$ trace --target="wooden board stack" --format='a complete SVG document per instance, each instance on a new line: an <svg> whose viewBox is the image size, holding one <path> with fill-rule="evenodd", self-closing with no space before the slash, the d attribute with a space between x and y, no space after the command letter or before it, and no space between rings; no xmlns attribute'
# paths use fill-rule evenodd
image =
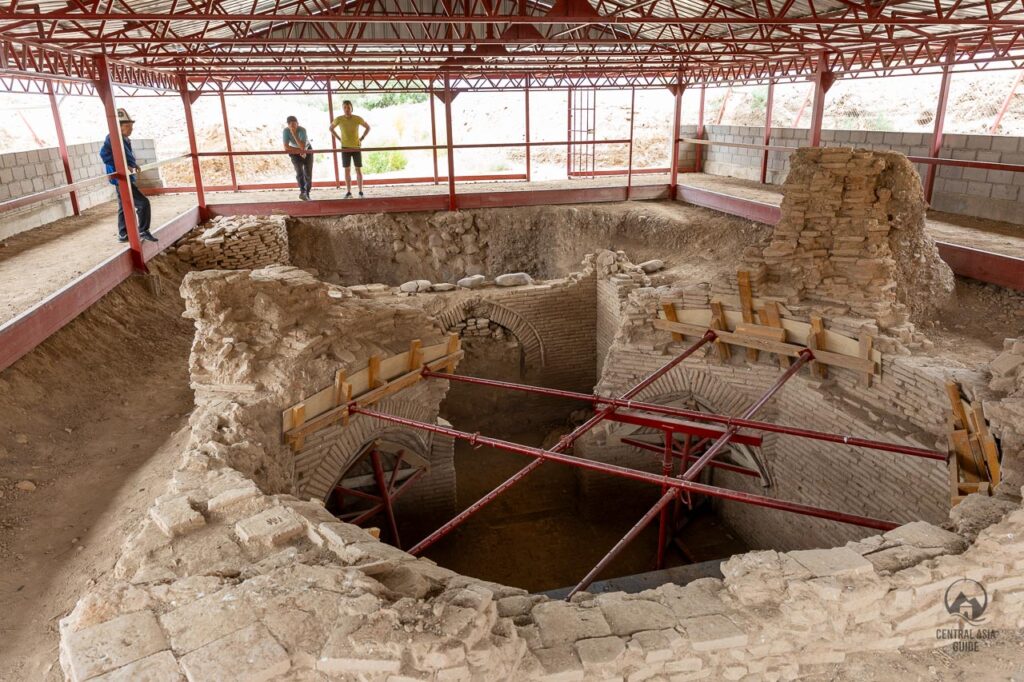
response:
<svg viewBox="0 0 1024 682"><path fill-rule="evenodd" d="M755 299L752 294L749 273L740 270L737 278L739 285L739 301L711 300L709 308L686 309L677 301L662 300L660 319L655 321L655 328L672 332L674 340L680 341L684 336L701 337L710 327L719 335L714 344L720 360L725 361L731 357L730 345L745 348L748 361L756 361L762 351L776 355L780 366L785 367L807 347L814 351L815 359L811 364L811 371L817 377L826 378L828 365L844 368L861 374L861 385L870 386L873 377L880 375L881 355L873 346L873 336L865 333L856 339L825 329L822 318L812 315L809 323L783 318L777 301ZM740 307L739 311L725 310L724 303Z"/></svg>
<svg viewBox="0 0 1024 682"><path fill-rule="evenodd" d="M983 415L980 403L967 401L962 398L959 383L947 382L946 389L952 410L948 436L949 450L949 483L952 507L956 505L967 495L975 492L990 495L1000 480L1000 453Z"/></svg>

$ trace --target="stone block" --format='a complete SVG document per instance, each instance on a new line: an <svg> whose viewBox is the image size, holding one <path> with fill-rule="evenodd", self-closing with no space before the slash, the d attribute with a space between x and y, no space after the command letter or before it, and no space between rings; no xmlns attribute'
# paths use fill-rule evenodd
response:
<svg viewBox="0 0 1024 682"><path fill-rule="evenodd" d="M611 596L602 595L597 601L613 635L628 635L645 630L652 630L672 627L676 625L677 619L669 608L652 601L623 599L617 595Z"/></svg>
<svg viewBox="0 0 1024 682"><path fill-rule="evenodd" d="M69 676L73 682L90 679L101 674L115 670L168 648L167 640L154 614L149 611L138 611L65 635L61 645L64 659L67 663Z"/></svg>
<svg viewBox="0 0 1024 682"><path fill-rule="evenodd" d="M190 682L198 682L208 680L244 680L248 682L262 682L275 679L288 672L291 666L289 655L262 623L256 623L213 642L182 657L180 663Z"/></svg>
<svg viewBox="0 0 1024 682"><path fill-rule="evenodd" d="M625 653L625 643L620 637L606 637L585 639L576 642L575 646L578 657L585 668L613 664L617 662Z"/></svg>
<svg viewBox="0 0 1024 682"><path fill-rule="evenodd" d="M207 505L208 512L220 512L242 504L260 495L260 491L253 483L252 485L231 489L221 493L208 500Z"/></svg>
<svg viewBox="0 0 1024 682"><path fill-rule="evenodd" d="M710 651L743 646L747 644L748 638L747 634L728 618L721 615L710 615L685 620L680 623L695 651Z"/></svg>
<svg viewBox="0 0 1024 682"><path fill-rule="evenodd" d="M304 534L304 525L294 513L284 508L273 508L238 522L235 526L235 531L241 541L247 545L273 546L283 544Z"/></svg>
<svg viewBox="0 0 1024 682"><path fill-rule="evenodd" d="M856 552L846 547L841 548L789 551L789 556L816 577L837 576L847 576L873 573L873 567L871 563Z"/></svg>
<svg viewBox="0 0 1024 682"><path fill-rule="evenodd" d="M531 276L526 273L520 272L516 273L510 273L499 275L495 280L495 284L502 287L509 287L533 284L533 280Z"/></svg>
<svg viewBox="0 0 1024 682"><path fill-rule="evenodd" d="M202 515L192 508L186 496L180 496L150 507L149 516L164 534L172 538L204 525L205 521Z"/></svg>
<svg viewBox="0 0 1024 682"><path fill-rule="evenodd" d="M920 548L932 548L941 550L946 553L959 553L966 549L967 543L961 536L923 521L917 521L901 526L882 535L886 540Z"/></svg>
<svg viewBox="0 0 1024 682"><path fill-rule="evenodd" d="M172 649L179 657L253 623L258 620L258 615L254 608L234 590L229 588L206 596L167 613L160 617L160 622L167 634Z"/></svg>
<svg viewBox="0 0 1024 682"><path fill-rule="evenodd" d="M562 646L539 649L532 652L539 662L546 674L539 678L546 682L574 682L585 679L582 664L573 649L567 645Z"/></svg>
<svg viewBox="0 0 1024 682"><path fill-rule="evenodd" d="M106 674L93 678L91 682L184 682L185 678L175 658L170 652L165 650L159 653L146 657Z"/></svg>
<svg viewBox="0 0 1024 682"><path fill-rule="evenodd" d="M532 615L540 630L540 637L546 647L550 647L574 642L581 639L611 635L611 629L598 608L586 608L560 601L542 602L533 608Z"/></svg>
<svg viewBox="0 0 1024 682"><path fill-rule="evenodd" d="M705 615L722 614L728 609L722 600L705 589L692 585L682 588L673 585L661 587L662 600L670 607L677 618L682 619Z"/></svg>

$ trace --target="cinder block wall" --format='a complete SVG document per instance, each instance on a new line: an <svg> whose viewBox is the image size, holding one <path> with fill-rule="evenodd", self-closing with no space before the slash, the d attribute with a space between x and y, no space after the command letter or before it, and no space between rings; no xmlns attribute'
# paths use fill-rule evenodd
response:
<svg viewBox="0 0 1024 682"><path fill-rule="evenodd" d="M1024 173L944 166L939 168L932 205L937 210L997 220L1020 222L1024 209ZM1024 138L1004 136L946 134L940 156L946 158L1015 164L1024 164ZM897 151L911 156L928 156L932 137L930 133L836 130L822 130L822 143L826 146L848 146ZM761 150L712 146L705 151L704 171L711 174L754 180L760 179ZM763 127L711 125L705 127L707 140L760 145L763 140ZM789 171L789 152L769 152L767 181L781 185ZM772 128L772 143L782 146L797 147L807 144L808 129ZM681 136L695 136L695 126L682 126ZM680 169L692 166L693 160L685 160L680 152ZM927 167L923 164L916 164L919 174L924 177Z"/></svg>
<svg viewBox="0 0 1024 682"><path fill-rule="evenodd" d="M56 147L36 150L0 154L0 202L20 197L67 184L59 151ZM70 198L64 195L4 213L0 222L0 239L37 227L72 214ZM69 145L72 175L76 181L104 175L104 166L98 155L103 141ZM85 209L114 199L113 186L107 183L96 183L77 191L80 208ZM156 160L155 142L151 139L132 139L133 148L140 164L150 163ZM141 187L162 187L158 169L143 173L139 180Z"/></svg>

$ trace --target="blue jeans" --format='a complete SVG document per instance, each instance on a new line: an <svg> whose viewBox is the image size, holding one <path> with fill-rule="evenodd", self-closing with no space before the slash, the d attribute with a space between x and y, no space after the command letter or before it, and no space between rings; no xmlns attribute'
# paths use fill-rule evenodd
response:
<svg viewBox="0 0 1024 682"><path fill-rule="evenodd" d="M138 222L139 234L148 233L150 229L151 219L151 209L150 202L146 196L138 188L134 182L130 184L133 200ZM127 239L127 231L125 222L124 211L122 204L121 195L119 188L115 186L115 191L117 198L119 211L118 214L118 237L121 239Z"/></svg>
<svg viewBox="0 0 1024 682"><path fill-rule="evenodd" d="M312 184L313 154L308 153L305 157L295 154L289 155L295 170L297 183L301 193L308 195L310 192Z"/></svg>

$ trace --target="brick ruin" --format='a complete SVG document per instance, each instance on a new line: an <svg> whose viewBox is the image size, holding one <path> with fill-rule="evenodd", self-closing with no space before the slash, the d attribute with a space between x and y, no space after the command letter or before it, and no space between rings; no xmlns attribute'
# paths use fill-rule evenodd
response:
<svg viewBox="0 0 1024 682"><path fill-rule="evenodd" d="M852 336L871 333L881 354L880 372L867 387L856 372L831 367L826 379L804 371L777 396L764 419L944 450L949 409L941 387L953 375L980 401L1003 450L1004 480L994 496L972 495L950 512L943 464L768 435L755 455L770 484L715 471L716 485L892 519L905 524L884 534L727 502L716 507L754 550L723 562L721 576L628 593L581 593L568 602L467 576L405 553L330 515L323 503L332 486L371 441L393 441L430 463L429 471L399 504L430 531L457 509L452 439L357 416L319 431L294 448L282 439L281 411L330 384L339 369L350 376L367 367L372 356L403 353L414 339L435 345L454 332L482 354L493 344L513 344L519 366L509 370L526 383L610 395L619 393L688 345L655 326L666 299L698 312L724 300L727 312L738 312L737 277L727 269L709 281L660 277L657 264L634 265L624 251L594 250L575 271L556 278L534 268L538 281L415 284L331 284L296 266L192 272L181 288L196 329L190 368L196 403L189 440L169 483L125 546L113 572L88 591L61 625L61 664L68 679L413 679L791 679L824 673L851 654L939 647L934 630L952 623L941 598L950 582L965 575L984 583L989 595L987 627L1018 629L1024 595L1020 457L1024 444L1024 337L1010 341L990 367L968 371L916 352L924 341L913 328L905 294L924 281L944 298L949 280L916 218L900 209L917 201L891 189L900 164L889 155L845 150L841 169L804 151L794 162L795 187L837 182L847 190L788 198L784 213L815 204L803 218L789 216L753 271L753 296L782 304L785 319L799 322L823 312L829 329ZM736 353L724 361L713 351L693 356L637 398L736 415L780 375L777 357ZM375 410L435 424L457 383L431 379L394 393L375 406ZM596 429L577 444L576 455L657 472L658 462L621 443L625 425L615 424ZM495 244L480 216L456 214L416 237L427 249ZM631 489L619 480L580 475L583 496L602 501ZM875 263L863 297L841 298L853 280L848 257ZM836 240L860 209L880 224L857 242ZM909 243L924 257L913 276L894 264ZM524 414L554 409L548 397L517 401ZM382 229L365 245L400 252ZM781 243L794 244L789 260L783 259ZM477 258L494 275L491 255Z"/></svg>

